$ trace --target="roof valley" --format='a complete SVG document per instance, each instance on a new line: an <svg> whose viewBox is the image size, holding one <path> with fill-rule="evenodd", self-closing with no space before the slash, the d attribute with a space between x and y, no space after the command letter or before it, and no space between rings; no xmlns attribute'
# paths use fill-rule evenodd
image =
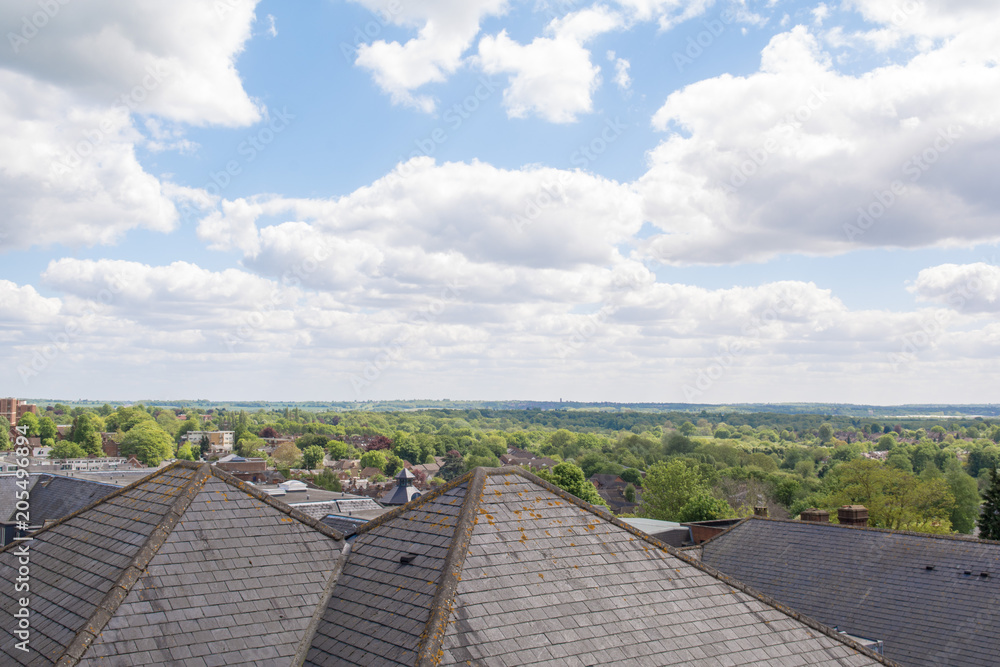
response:
<svg viewBox="0 0 1000 667"><path fill-rule="evenodd" d="M112 587L63 653L55 663L61 666L76 665L93 642L100 634L143 573L147 566L174 529L211 474L211 465L206 463L199 466L195 474L173 501L170 507L156 526Z"/></svg>

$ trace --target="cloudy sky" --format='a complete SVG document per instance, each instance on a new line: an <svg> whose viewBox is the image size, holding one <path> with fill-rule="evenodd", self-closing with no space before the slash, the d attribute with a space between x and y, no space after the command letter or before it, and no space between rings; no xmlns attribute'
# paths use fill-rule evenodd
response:
<svg viewBox="0 0 1000 667"><path fill-rule="evenodd" d="M1000 13L994 0L551 0L264 0L87 0L9 0L0 9L0 365L0 394L29 397L326 400L413 398L727 402L997 402L1000 311L1000 66Z"/></svg>

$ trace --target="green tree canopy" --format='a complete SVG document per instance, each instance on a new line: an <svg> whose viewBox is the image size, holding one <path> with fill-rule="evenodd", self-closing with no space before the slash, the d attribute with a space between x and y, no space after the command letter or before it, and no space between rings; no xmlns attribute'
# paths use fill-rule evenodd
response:
<svg viewBox="0 0 1000 667"><path fill-rule="evenodd" d="M980 531L980 539L1000 540L1000 476L998 476L997 469L993 468L989 472L989 485L983 493L983 503L977 523Z"/></svg>
<svg viewBox="0 0 1000 667"><path fill-rule="evenodd" d="M66 459L85 458L88 454L80 445L70 440L64 440L53 446L49 453L49 459Z"/></svg>
<svg viewBox="0 0 1000 667"><path fill-rule="evenodd" d="M0 416L0 450L7 450L11 448L10 432L11 428L10 422L4 417Z"/></svg>
<svg viewBox="0 0 1000 667"><path fill-rule="evenodd" d="M100 417L85 411L74 418L70 439L81 446L89 456L102 456L103 452L101 432L103 425Z"/></svg>
<svg viewBox="0 0 1000 667"><path fill-rule="evenodd" d="M184 460L193 461L197 460L195 456L194 451L189 443L185 443L179 447L177 451L177 459Z"/></svg>
<svg viewBox="0 0 1000 667"><path fill-rule="evenodd" d="M171 457L173 453L173 439L151 419L147 421L138 421L120 438L119 449L123 456L134 456L145 465L158 466L163 460Z"/></svg>
<svg viewBox="0 0 1000 667"><path fill-rule="evenodd" d="M27 428L27 431L23 434L27 437L39 437L39 428L40 426L38 417L33 413L27 412L18 419L17 426L23 426Z"/></svg>
<svg viewBox="0 0 1000 667"><path fill-rule="evenodd" d="M360 458L360 465L362 469L372 467L384 472L386 465L386 453L382 450L374 450L363 453Z"/></svg>
<svg viewBox="0 0 1000 667"><path fill-rule="evenodd" d="M150 422L154 422L153 418L145 409L140 406L129 407L119 406L116 411L104 419L104 427L110 431L121 431L126 433L140 423Z"/></svg>
<svg viewBox="0 0 1000 667"><path fill-rule="evenodd" d="M701 491L707 491L707 485L697 470L689 466L681 458L669 461L656 463L648 469L643 485L641 515L650 518L669 521L677 521L684 506Z"/></svg>
<svg viewBox="0 0 1000 667"><path fill-rule="evenodd" d="M608 506L605 500L598 494L596 489L585 476L581 468L572 463L564 462L556 465L550 470L540 470L536 472L538 476L563 489L575 496L593 505Z"/></svg>
<svg viewBox="0 0 1000 667"><path fill-rule="evenodd" d="M325 455L325 450L321 447L317 445L312 445L303 450L302 449L303 468L307 470L313 470L321 466Z"/></svg>
<svg viewBox="0 0 1000 667"><path fill-rule="evenodd" d="M959 533L970 534L975 526L976 520L979 516L981 499L979 494L977 481L965 473L956 462L948 470L945 474L945 479L955 499L955 505L951 513L951 520L952 528Z"/></svg>
<svg viewBox="0 0 1000 667"><path fill-rule="evenodd" d="M676 520L680 522L705 521L737 517L736 513L726 501L715 497L705 488L698 490L681 509Z"/></svg>

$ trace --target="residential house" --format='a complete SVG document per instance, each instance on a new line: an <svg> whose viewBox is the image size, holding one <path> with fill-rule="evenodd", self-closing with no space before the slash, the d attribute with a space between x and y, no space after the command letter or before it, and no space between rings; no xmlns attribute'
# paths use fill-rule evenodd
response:
<svg viewBox="0 0 1000 667"><path fill-rule="evenodd" d="M16 535L24 535L40 528L46 524L78 511L117 490L115 485L45 473L32 473L22 478L14 474L0 474L0 546L10 543ZM28 509L22 511L18 510L18 500L26 500ZM22 497L23 492L29 493L26 499Z"/></svg>
<svg viewBox="0 0 1000 667"><path fill-rule="evenodd" d="M698 547L703 562L820 622L851 634L882 642L885 657L909 666L948 665L954 667L997 664L1000 632L1000 542L980 541L966 538L841 525L812 521L792 521L751 517ZM843 508L846 513L857 515L861 508Z"/></svg>
<svg viewBox="0 0 1000 667"><path fill-rule="evenodd" d="M0 624L7 638L0 647L3 664L45 665L170 664L198 665L217 664L292 665L311 632L313 617L339 567L343 534L205 463L179 461L134 484L117 490L85 510L68 516L37 532L30 544L30 652L16 649L12 624L25 596L12 585L0 587ZM14 583L23 564L20 543L0 549L0 579Z"/></svg>
<svg viewBox="0 0 1000 667"><path fill-rule="evenodd" d="M702 664L749 665L867 665L892 664L856 642L765 597L554 486L519 468L477 469L360 527L311 640L304 665L646 665Z"/></svg>
<svg viewBox="0 0 1000 667"><path fill-rule="evenodd" d="M15 398L10 397L8 398L0 398L0 416L5 417L12 426L16 425L22 416L29 412L38 414L37 406Z"/></svg>

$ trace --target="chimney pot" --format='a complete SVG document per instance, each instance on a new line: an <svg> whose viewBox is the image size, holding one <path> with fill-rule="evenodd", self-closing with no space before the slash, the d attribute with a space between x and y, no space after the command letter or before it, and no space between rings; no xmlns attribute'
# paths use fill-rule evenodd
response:
<svg viewBox="0 0 1000 667"><path fill-rule="evenodd" d="M768 516L768 507L765 505L759 505L754 507L754 514L755 516L767 518Z"/></svg>
<svg viewBox="0 0 1000 667"><path fill-rule="evenodd" d="M856 526L864 527L868 525L869 513L867 508L862 505L847 505L838 508L838 520L841 525Z"/></svg>
<svg viewBox="0 0 1000 667"><path fill-rule="evenodd" d="M811 508L802 511L800 515L801 520L810 522L825 523L829 523L829 512L815 508Z"/></svg>

